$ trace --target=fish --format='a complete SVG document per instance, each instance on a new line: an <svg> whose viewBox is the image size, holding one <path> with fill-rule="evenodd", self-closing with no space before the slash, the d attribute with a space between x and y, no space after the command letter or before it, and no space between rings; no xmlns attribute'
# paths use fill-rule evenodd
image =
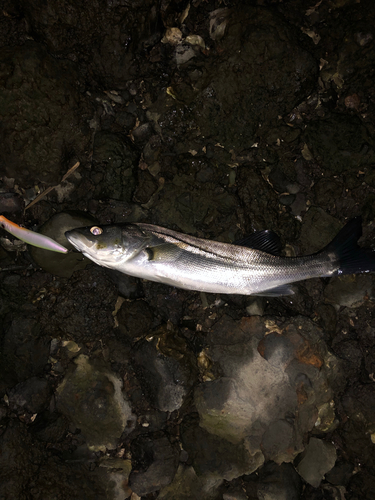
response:
<svg viewBox="0 0 375 500"><path fill-rule="evenodd" d="M20 226L4 217L5 216L0 216L0 227L2 228L17 238L33 246L52 251L62 253L67 253L68 249L51 238L36 232L27 229Z"/></svg>
<svg viewBox="0 0 375 500"><path fill-rule="evenodd" d="M101 266L116 270L129 275L189 290L212 293L275 296L290 295L294 293L292 283L312 278L329 277L351 274L375 272L375 252L358 246L357 242L362 234L362 222L359 216L349 221L329 244L319 252L305 256L293 257L284 257L281 252L281 242L275 232L268 230L258 231L236 243L226 243L198 238L158 226L145 223L135 223L95 226L74 229L66 232L65 236L72 245L85 256Z"/></svg>

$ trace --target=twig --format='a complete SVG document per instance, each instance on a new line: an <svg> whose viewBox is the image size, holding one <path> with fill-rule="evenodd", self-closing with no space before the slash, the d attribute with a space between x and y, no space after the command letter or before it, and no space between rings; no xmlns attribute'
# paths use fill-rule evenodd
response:
<svg viewBox="0 0 375 500"><path fill-rule="evenodd" d="M63 177L61 181L58 185L46 188L43 192L39 194L36 198L25 207L25 211L26 210L30 208L35 204L38 202L50 192L56 188L63 182L79 167L80 163L78 160L66 173Z"/></svg>

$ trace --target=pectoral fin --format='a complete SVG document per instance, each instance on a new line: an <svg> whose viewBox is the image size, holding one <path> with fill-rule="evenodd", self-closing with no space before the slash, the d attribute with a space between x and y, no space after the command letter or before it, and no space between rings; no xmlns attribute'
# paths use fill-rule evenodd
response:
<svg viewBox="0 0 375 500"><path fill-rule="evenodd" d="M177 246L171 243L163 243L163 244L151 247L147 247L145 250L148 256L148 261L157 261L162 262L175 261L180 255L182 250Z"/></svg>

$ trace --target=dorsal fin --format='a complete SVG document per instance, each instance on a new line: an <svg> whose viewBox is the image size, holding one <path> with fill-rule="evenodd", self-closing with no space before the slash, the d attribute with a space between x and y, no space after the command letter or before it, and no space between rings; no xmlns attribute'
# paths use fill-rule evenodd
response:
<svg viewBox="0 0 375 500"><path fill-rule="evenodd" d="M281 242L279 237L276 233L271 230L261 230L263 231L258 231L240 240L236 240L233 244L241 246L245 246L254 249L262 251L276 256L280 256L282 248Z"/></svg>

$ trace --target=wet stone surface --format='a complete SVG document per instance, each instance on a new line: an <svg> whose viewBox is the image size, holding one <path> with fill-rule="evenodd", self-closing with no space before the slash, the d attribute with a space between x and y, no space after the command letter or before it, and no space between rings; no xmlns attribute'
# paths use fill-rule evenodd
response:
<svg viewBox="0 0 375 500"><path fill-rule="evenodd" d="M168 412L172 412L179 409L182 405L188 393L192 386L193 374L193 366L189 366L189 361L183 354L179 353L175 356L173 351L168 355L164 355L157 347L157 342L138 342L136 346L132 351L131 358L142 387L145 392L148 393L154 407L162 411Z"/></svg>
<svg viewBox="0 0 375 500"><path fill-rule="evenodd" d="M73 272L80 269L84 269L89 262L82 254L75 252L64 254L53 252L36 247L30 247L30 253L35 263L45 271L54 275L68 278L72 276ZM66 211L54 215L49 219L40 227L39 232L55 240L69 250L74 249L65 236L65 232L75 228L95 224L95 219L86 214L72 211Z"/></svg>
<svg viewBox="0 0 375 500"><path fill-rule="evenodd" d="M79 355L74 362L76 367L69 371L57 389L57 408L81 430L89 448L95 451L116 448L119 439L124 431L130 432L135 423L135 418L127 401L123 396L121 380L105 369L90 362L86 355Z"/></svg>
<svg viewBox="0 0 375 500"><path fill-rule="evenodd" d="M311 438L306 448L301 461L297 466L297 470L301 476L310 484L315 487L318 487L327 472L329 472L334 466L337 457L335 448L333 444L325 442L315 438Z"/></svg>
<svg viewBox="0 0 375 500"><path fill-rule="evenodd" d="M260 471L260 479L257 494L259 499L270 500L280 500L284 499L297 500L301 496L302 484L294 468L291 464L285 464L277 465L271 462L263 467Z"/></svg>
<svg viewBox="0 0 375 500"><path fill-rule="evenodd" d="M51 391L47 380L35 377L30 378L18 384L9 391L9 403L13 406L23 408L29 412L34 413L40 413L48 404L49 398L51 394Z"/></svg>
<svg viewBox="0 0 375 500"><path fill-rule="evenodd" d="M320 331L303 318L298 318L292 323L282 325L272 324L271 320L254 317L241 319L241 330L251 336L251 340L230 345L212 346L205 352L212 363L206 376L212 379L200 385L195 392L195 403L200 416L200 425L209 432L220 436L244 448L251 455L260 454L264 460L272 460L277 463L292 461L298 453L303 450L303 434L312 429L317 419L317 407L331 399L333 394L330 385L330 379L338 383L340 368L339 360L328 354L324 344L320 340ZM250 473L256 469L251 469L246 472Z"/></svg>
<svg viewBox="0 0 375 500"><path fill-rule="evenodd" d="M68 61L59 61L53 58L42 45L29 41L24 45L17 47L2 48L0 77L2 88L0 105L4 122L6 126L2 128L2 140L6 146L2 149L1 158L7 177L15 177L27 187L38 181L58 183L67 169L67 164L63 160L64 143L69 148L69 158L81 155L89 143L89 130L83 118L89 116L90 108L88 102L83 97L77 84L77 74L75 65ZM59 129L58 137L54 132Z"/></svg>
<svg viewBox="0 0 375 500"><path fill-rule="evenodd" d="M169 441L167 437L160 437L152 436L143 436L139 439L134 440L132 444L132 449L135 466L129 477L129 483L132 490L140 496L160 490L164 486L170 484L176 473L178 462L178 451ZM138 469L137 463L141 462L144 468L145 459L150 462L144 471Z"/></svg>
<svg viewBox="0 0 375 500"><path fill-rule="evenodd" d="M300 0L239 2L151 2L147 0L88 5L75 1L5 0L0 11L0 214L20 225L51 237L70 249L64 232L77 226L145 222L223 242L235 242L258 230L271 229L279 235L285 256L313 254L328 244L350 218L363 215L362 247L373 248L375 223L375 108L374 104L375 8L372 0L319 2L311 6ZM1 229L0 240L0 499L258 500L331 499L373 500L375 488L375 330L374 275L370 273L309 280L295 285L295 295L280 297L234 296L192 292L136 278L96 265L76 251L64 255L29 247Z"/></svg>

